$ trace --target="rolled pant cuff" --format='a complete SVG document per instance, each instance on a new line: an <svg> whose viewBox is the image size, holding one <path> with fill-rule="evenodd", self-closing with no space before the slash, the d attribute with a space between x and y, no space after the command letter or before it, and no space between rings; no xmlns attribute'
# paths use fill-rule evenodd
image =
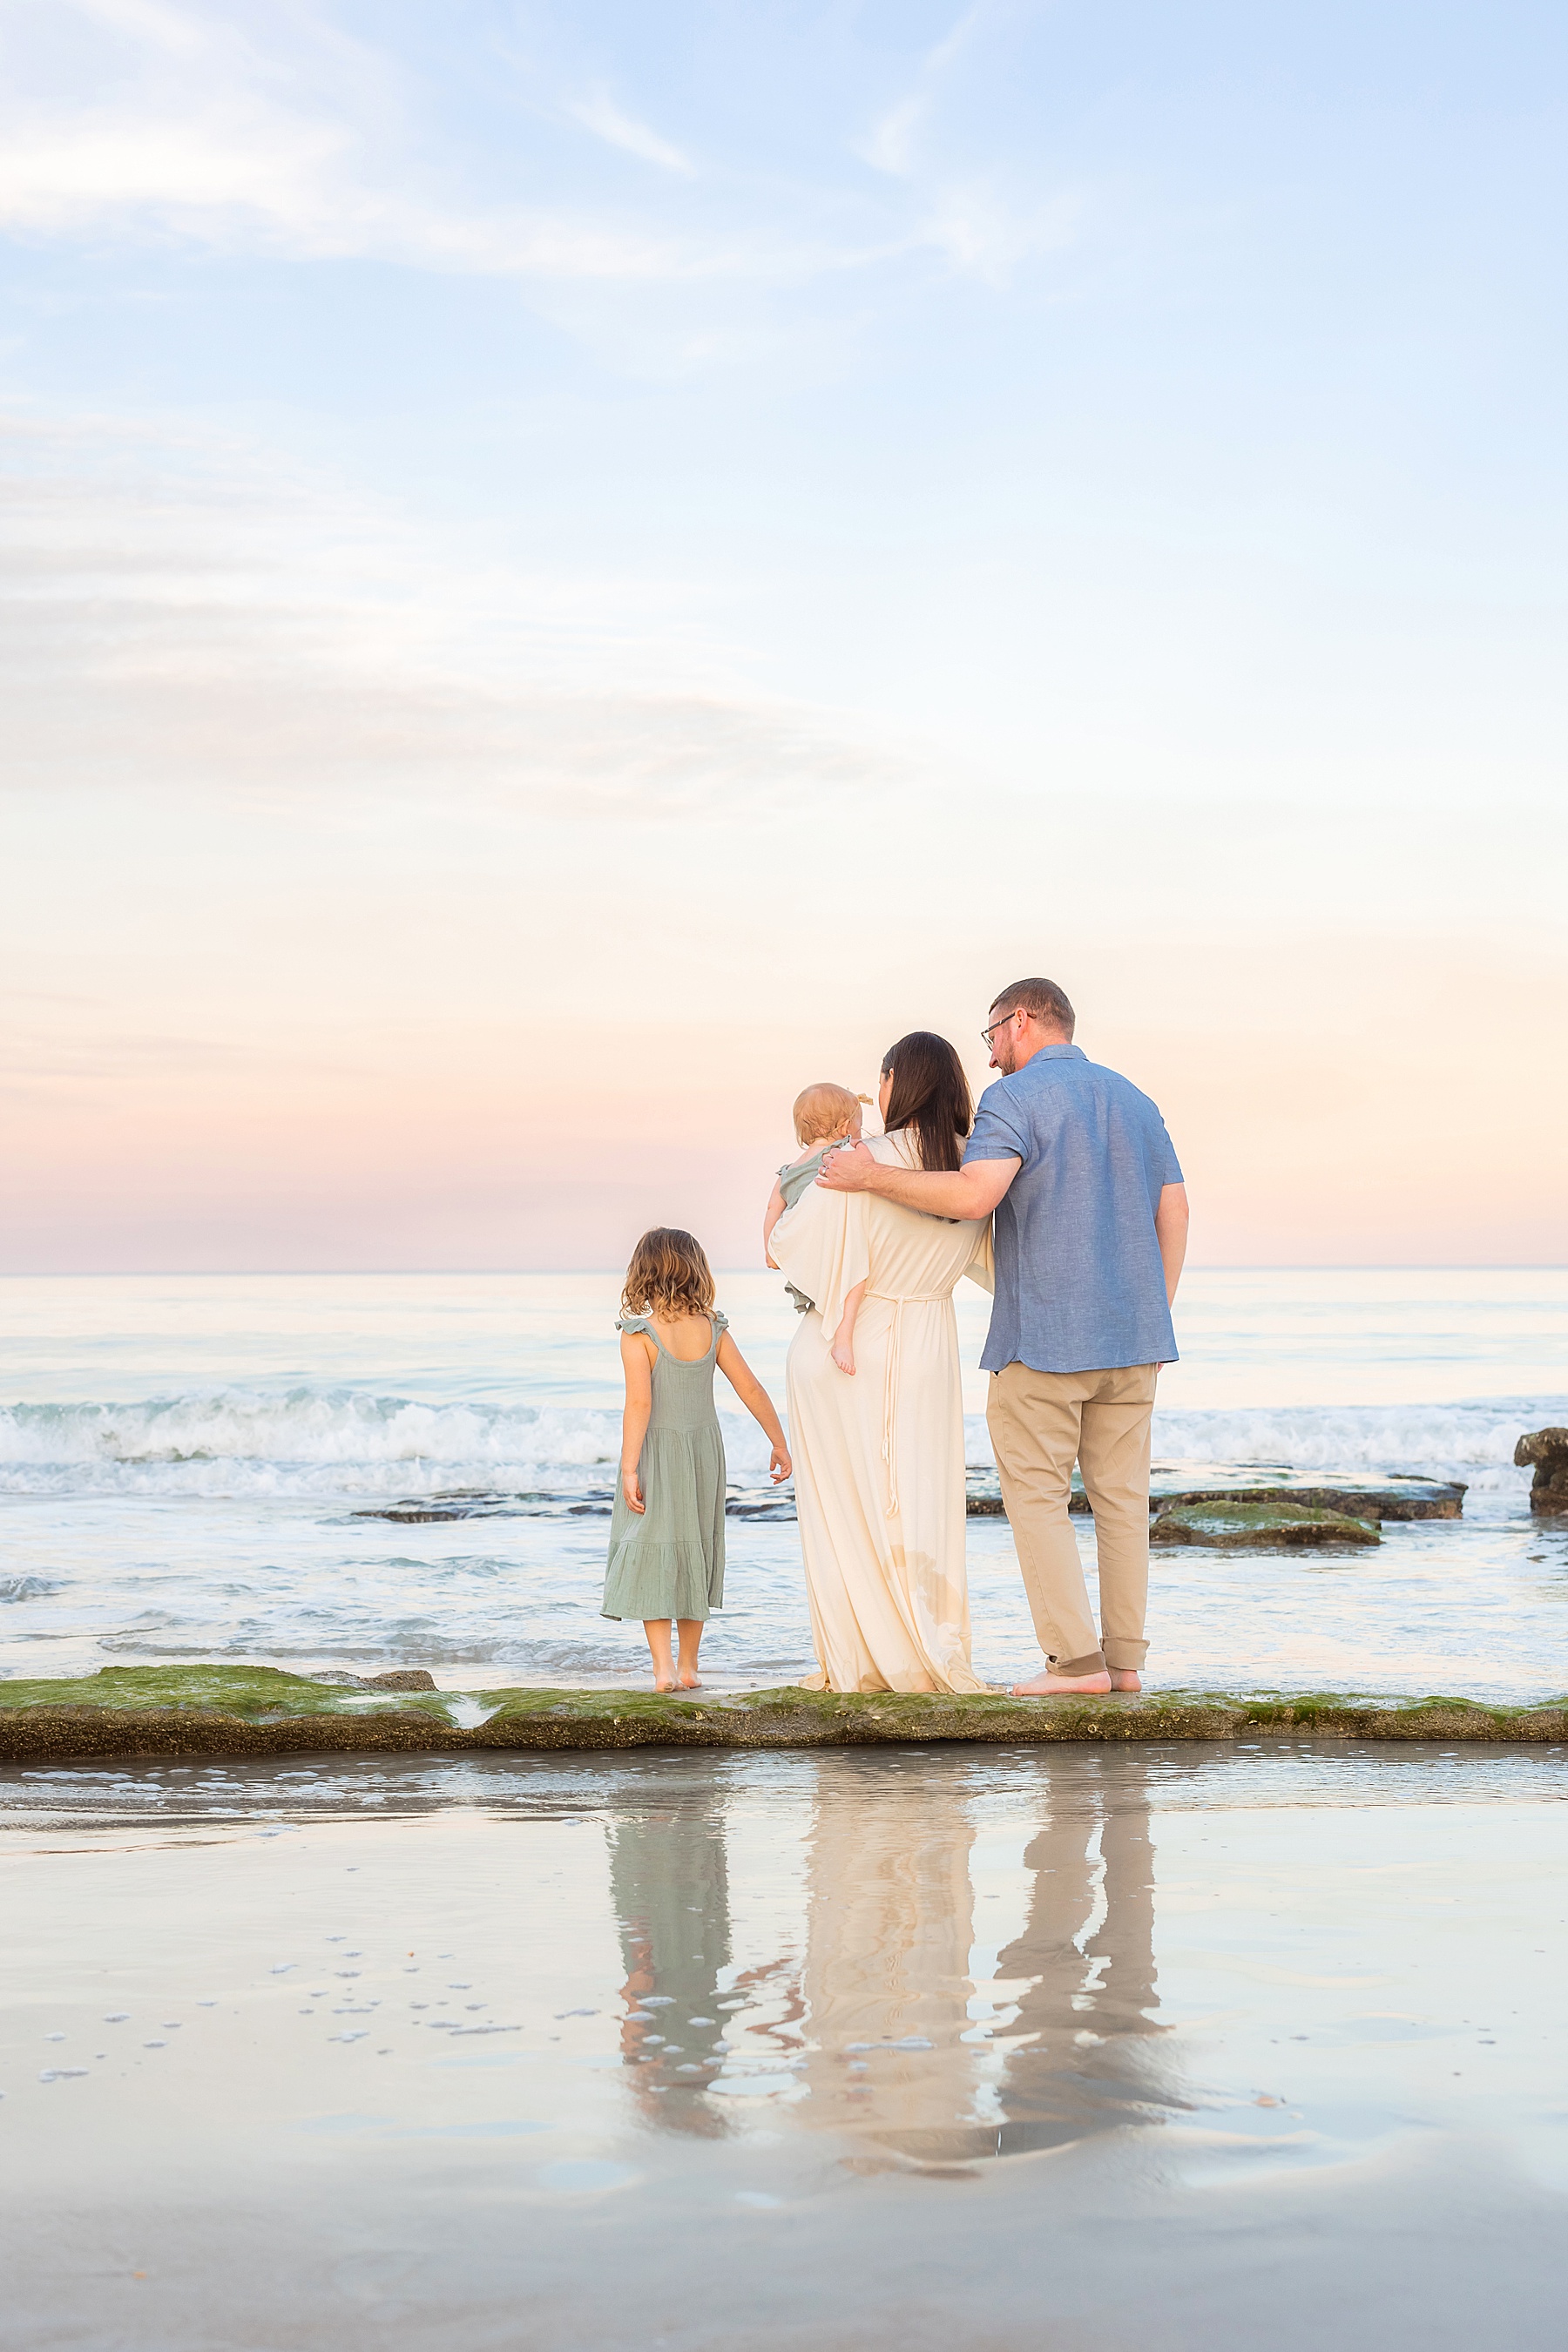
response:
<svg viewBox="0 0 1568 2352"><path fill-rule="evenodd" d="M1057 1656L1050 1661L1052 1671L1059 1675L1082 1678L1107 1671L1106 1661L1101 1652L1098 1651L1079 1658L1066 1661Z"/></svg>
<svg viewBox="0 0 1568 2352"><path fill-rule="evenodd" d="M1117 1641L1107 1639L1104 1643L1104 1654L1108 1668L1114 1671L1140 1671L1146 1662L1149 1645L1146 1642Z"/></svg>

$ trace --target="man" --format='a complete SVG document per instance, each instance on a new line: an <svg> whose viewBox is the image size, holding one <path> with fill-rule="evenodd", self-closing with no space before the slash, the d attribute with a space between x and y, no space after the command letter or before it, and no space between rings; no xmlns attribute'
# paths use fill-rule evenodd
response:
<svg viewBox="0 0 1568 2352"><path fill-rule="evenodd" d="M1184 1258L1189 1210L1181 1171L1157 1107L1119 1074L1091 1063L1072 1042L1077 1017L1064 992L1047 979L1024 979L994 998L984 1036L1000 1079L985 1090L960 1171L918 1174L879 1163L863 1145L836 1153L817 1180L830 1189L870 1191L923 1213L967 1221L994 1213L995 1295L983 1366L991 1375L986 1416L1046 1672L1014 1687L1017 1696L1141 1690L1147 1592L1151 1423L1159 1365L1177 1359L1170 1311ZM1096 1627L1068 1512L1075 1460L1096 1521L1101 1622Z"/></svg>

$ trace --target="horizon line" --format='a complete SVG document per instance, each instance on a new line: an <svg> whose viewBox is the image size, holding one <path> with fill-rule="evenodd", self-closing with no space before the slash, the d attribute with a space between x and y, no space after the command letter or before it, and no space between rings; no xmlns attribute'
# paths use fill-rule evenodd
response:
<svg viewBox="0 0 1568 2352"><path fill-rule="evenodd" d="M342 1266L110 1267L0 1269L0 1279L197 1279L319 1278L371 1279L404 1276L416 1278L513 1278L625 1274L623 1266L581 1265L557 1267ZM1412 1272L1568 1272L1568 1261L1269 1261L1204 1262L1189 1261L1183 1272L1312 1273ZM721 1265L714 1270L720 1275L767 1274L773 1268Z"/></svg>

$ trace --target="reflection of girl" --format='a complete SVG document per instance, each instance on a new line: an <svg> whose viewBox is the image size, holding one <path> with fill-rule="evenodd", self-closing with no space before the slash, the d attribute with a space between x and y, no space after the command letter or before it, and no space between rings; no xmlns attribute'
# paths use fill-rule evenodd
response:
<svg viewBox="0 0 1568 2352"><path fill-rule="evenodd" d="M703 2091L721 2067L724 2019L719 2009L720 1984L731 1964L731 1925L723 1822L700 1805L682 1810L632 1797L611 1829L610 1895L619 1931L625 1974L619 2047L634 2089L663 2126L715 2137L724 2130L723 2117L709 2101L692 2095L666 2102L662 2094Z"/></svg>
<svg viewBox="0 0 1568 2352"><path fill-rule="evenodd" d="M964 1469L961 1382L952 1290L963 1275L991 1287L990 1221L962 1223L920 1215L868 1192L841 1193L813 1186L770 1230L769 1253L814 1307L803 1318L788 1355L787 1378L796 1497L811 1616L821 1672L811 1685L838 1690L972 1692L985 1688L972 1668L964 1546ZM889 1050L879 1098L887 1132L868 1146L878 1159L914 1170L955 1170L973 1119L967 1082L954 1048L931 1033L911 1033ZM851 1369L836 1362L830 1343L848 1307L858 1304Z"/></svg>
<svg viewBox="0 0 1568 2352"><path fill-rule="evenodd" d="M773 1405L729 1337L726 1318L714 1309L715 1281L703 1250L690 1234L679 1229L653 1229L637 1243L626 1280L619 1328L626 1388L619 1486L614 1508L602 1614L643 1619L658 1691L698 1687L698 1655L703 1622L722 1603L726 1465L712 1391L714 1370L721 1370L770 1440L774 1484L790 1475L790 1458ZM679 1624L679 1670L671 1657L671 1621Z"/></svg>

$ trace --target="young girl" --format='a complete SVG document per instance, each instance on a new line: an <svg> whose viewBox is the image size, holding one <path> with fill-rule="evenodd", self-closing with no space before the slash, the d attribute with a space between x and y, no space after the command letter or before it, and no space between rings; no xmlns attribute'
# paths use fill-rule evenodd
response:
<svg viewBox="0 0 1568 2352"><path fill-rule="evenodd" d="M698 1657L703 1622L722 1603L726 1465L711 1387L716 1365L770 1440L773 1484L790 1475L790 1458L773 1405L729 1337L726 1318L713 1308L714 1279L704 1252L689 1233L655 1228L638 1241L626 1277L619 1326L626 1389L619 1485L614 1508L602 1614L642 1619L658 1692L699 1687ZM679 1626L679 1664L671 1656L671 1620Z"/></svg>

